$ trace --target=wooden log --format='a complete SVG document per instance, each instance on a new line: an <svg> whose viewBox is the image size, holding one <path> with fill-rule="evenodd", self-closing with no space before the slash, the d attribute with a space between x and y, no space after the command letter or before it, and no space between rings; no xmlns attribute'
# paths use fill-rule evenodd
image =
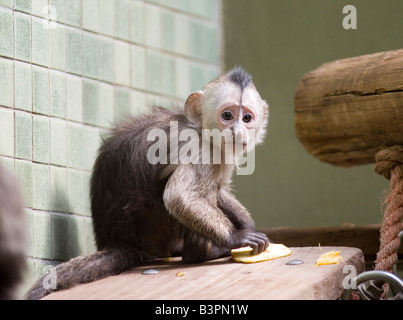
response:
<svg viewBox="0 0 403 320"><path fill-rule="evenodd" d="M295 97L295 120L296 134L308 152L323 161L342 166L349 166L374 162L374 157L377 152L386 147L398 144L403 146L403 49L396 50L334 61L323 65L305 75L299 84Z"/></svg>

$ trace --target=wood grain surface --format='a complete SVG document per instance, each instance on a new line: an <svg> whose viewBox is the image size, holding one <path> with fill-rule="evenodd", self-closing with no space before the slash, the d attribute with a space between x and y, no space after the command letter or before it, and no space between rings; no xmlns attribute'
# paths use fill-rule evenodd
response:
<svg viewBox="0 0 403 320"><path fill-rule="evenodd" d="M116 276L112 276L92 283L78 285L70 289L52 293L44 299L113 299L117 300L138 299L164 299L168 300L207 299L336 299L341 296L343 289L342 283L345 276L342 269L347 265L353 265L360 274L364 269L364 259L361 249L346 247L321 247L322 251L317 247L292 247L292 255L270 261L252 264L235 263L228 257L199 264L187 265L181 263L179 258L175 258L169 261L164 259L131 270ZM323 253L332 250L340 250L344 261L338 264L322 266L315 266L317 258ZM293 259L302 259L304 264L291 266L284 264ZM142 271L151 268L159 270L157 275L143 275ZM177 275L183 273L182 277Z"/></svg>
<svg viewBox="0 0 403 320"><path fill-rule="evenodd" d="M323 161L342 166L349 166L374 162L375 154L383 148L394 145L403 145L403 49L384 52L339 60L325 64L305 75L299 84L295 97L295 122L296 134L308 152Z"/></svg>

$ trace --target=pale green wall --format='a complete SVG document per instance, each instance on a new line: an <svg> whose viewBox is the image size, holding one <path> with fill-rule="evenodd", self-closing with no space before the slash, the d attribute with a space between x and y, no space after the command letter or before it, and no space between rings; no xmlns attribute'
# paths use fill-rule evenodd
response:
<svg viewBox="0 0 403 320"><path fill-rule="evenodd" d="M360 224L379 223L381 218L380 201L388 182L373 172L373 165L350 168L338 168L321 162L306 152L296 137L294 127L294 107L293 100L297 85L304 74L325 62L347 57L387 50L403 48L403 2L394 0L373 0L351 1L316 0L225 0L224 6L225 65L229 68L236 64L242 65L253 74L256 86L271 106L271 114L266 143L257 149L256 170L253 176L234 177L238 197L250 210L259 226L305 226L340 225L345 222ZM346 4L356 5L358 15L358 30L344 30L342 26L343 15L342 10Z"/></svg>
<svg viewBox="0 0 403 320"><path fill-rule="evenodd" d="M220 0L0 0L0 161L16 174L21 184L26 209L30 274L27 283L41 275L48 264L52 265L75 256L95 250L89 204L88 184L96 152L101 140L100 136L109 128L111 123L127 112L132 113L147 109L154 103L166 106L183 103L189 93L200 88L221 73L221 39Z"/></svg>

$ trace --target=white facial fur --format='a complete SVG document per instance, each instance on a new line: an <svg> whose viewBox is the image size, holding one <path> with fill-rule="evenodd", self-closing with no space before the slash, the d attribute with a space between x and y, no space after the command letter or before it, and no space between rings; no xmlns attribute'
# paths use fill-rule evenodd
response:
<svg viewBox="0 0 403 320"><path fill-rule="evenodd" d="M267 124L268 116L268 106L261 98L259 94L252 83L242 91L239 86L229 81L221 81L224 79L219 79L206 85L202 92L203 96L201 103L202 105L202 127L208 129L217 129L222 130L227 129L231 129L236 139L241 138L243 144L247 142L248 150L251 150L257 144L262 143L265 133L265 128ZM222 113L226 111L231 112L233 116L233 120L227 121L222 119ZM243 121L244 114L252 114L252 119L248 124ZM251 134L253 129L255 134Z"/></svg>

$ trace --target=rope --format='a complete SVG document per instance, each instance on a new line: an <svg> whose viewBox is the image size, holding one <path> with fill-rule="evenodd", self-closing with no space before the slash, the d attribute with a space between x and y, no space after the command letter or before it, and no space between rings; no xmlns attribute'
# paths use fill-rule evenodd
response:
<svg viewBox="0 0 403 320"><path fill-rule="evenodd" d="M376 158L376 164L375 171L390 180L390 190L388 195L385 200L385 207L383 220L380 232L380 246L375 263L375 270L391 272L398 259L397 252L400 246L400 242L399 233L403 227L402 221L403 217L403 146L392 146L377 153Z"/></svg>

